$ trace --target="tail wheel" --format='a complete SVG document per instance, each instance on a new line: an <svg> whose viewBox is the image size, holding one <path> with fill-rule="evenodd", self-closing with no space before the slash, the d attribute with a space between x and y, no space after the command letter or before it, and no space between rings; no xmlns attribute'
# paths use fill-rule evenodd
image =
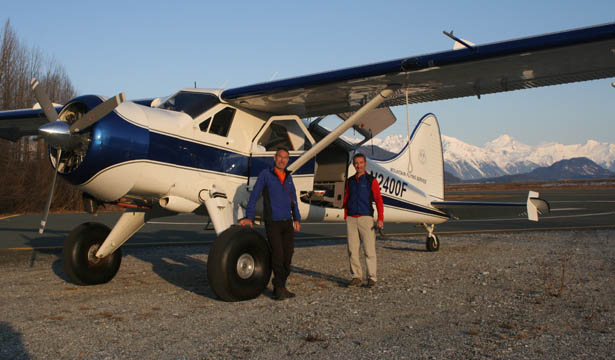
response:
<svg viewBox="0 0 615 360"><path fill-rule="evenodd" d="M75 228L69 235L64 244L62 255L65 272L71 281L79 285L91 285L107 283L117 274L121 263L121 249L118 249L113 253L104 258L100 259L94 256L110 232L108 227L99 223L84 223Z"/></svg>
<svg viewBox="0 0 615 360"><path fill-rule="evenodd" d="M207 274L210 286L215 294L224 301L238 301L256 298L263 292L269 281L271 275L270 258L270 253L267 241L257 232L247 227L233 226L220 235L214 242L208 255Z"/></svg>
<svg viewBox="0 0 615 360"><path fill-rule="evenodd" d="M426 237L426 247L427 251L433 252L438 251L440 247L440 243L439 238L434 234L432 234Z"/></svg>

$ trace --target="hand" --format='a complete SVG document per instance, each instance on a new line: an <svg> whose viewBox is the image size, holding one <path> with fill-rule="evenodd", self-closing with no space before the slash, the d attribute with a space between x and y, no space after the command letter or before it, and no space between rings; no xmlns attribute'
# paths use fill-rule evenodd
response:
<svg viewBox="0 0 615 360"><path fill-rule="evenodd" d="M245 219L241 219L239 223L242 226L250 226L251 229L253 226L253 222L252 220L248 218L243 218Z"/></svg>
<svg viewBox="0 0 615 360"><path fill-rule="evenodd" d="M379 229L383 229L384 225L384 222L382 220L378 220L377 225L377 226Z"/></svg>
<svg viewBox="0 0 615 360"><path fill-rule="evenodd" d="M301 227L300 223L298 222L300 221L294 221L293 223L294 227L294 231L297 232L299 232Z"/></svg>

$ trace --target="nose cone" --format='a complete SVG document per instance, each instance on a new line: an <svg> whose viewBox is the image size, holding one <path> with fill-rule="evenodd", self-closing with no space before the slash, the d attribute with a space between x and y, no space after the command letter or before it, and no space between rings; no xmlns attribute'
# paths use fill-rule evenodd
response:
<svg viewBox="0 0 615 360"><path fill-rule="evenodd" d="M48 144L57 149L69 149L73 146L73 141L72 136L69 130L70 127L68 123L63 121L55 121L42 125L38 130L40 135L46 140Z"/></svg>

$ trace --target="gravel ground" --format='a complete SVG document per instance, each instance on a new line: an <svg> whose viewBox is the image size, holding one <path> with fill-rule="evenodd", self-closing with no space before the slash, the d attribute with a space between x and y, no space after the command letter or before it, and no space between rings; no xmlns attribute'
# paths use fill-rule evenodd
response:
<svg viewBox="0 0 615 360"><path fill-rule="evenodd" d="M426 253L423 237L379 239L377 246L379 279L377 288L346 289L348 266L343 239L297 243L289 289L299 294L297 298L281 302L271 300L271 288L257 299L239 303L227 303L217 300L207 285L206 264L208 245L125 248L121 269L114 280L105 285L80 287L66 281L58 253L0 253L0 359L93 359L158 358L164 359L237 358L263 359L278 358L430 358L510 358L514 359L611 358L615 355L614 277L615 267L615 230L578 231L478 234L441 236L443 243L438 253Z"/></svg>

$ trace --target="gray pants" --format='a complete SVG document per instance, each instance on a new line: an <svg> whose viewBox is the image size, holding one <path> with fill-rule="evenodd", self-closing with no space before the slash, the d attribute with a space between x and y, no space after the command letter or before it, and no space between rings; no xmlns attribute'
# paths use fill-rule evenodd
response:
<svg viewBox="0 0 615 360"><path fill-rule="evenodd" d="M362 279L362 269L360 259L360 246L362 242L366 260L368 278L377 281L376 271L377 267L375 241L374 220L372 216L366 216L354 217L348 216L346 220L347 228L348 250L350 269L352 277Z"/></svg>

